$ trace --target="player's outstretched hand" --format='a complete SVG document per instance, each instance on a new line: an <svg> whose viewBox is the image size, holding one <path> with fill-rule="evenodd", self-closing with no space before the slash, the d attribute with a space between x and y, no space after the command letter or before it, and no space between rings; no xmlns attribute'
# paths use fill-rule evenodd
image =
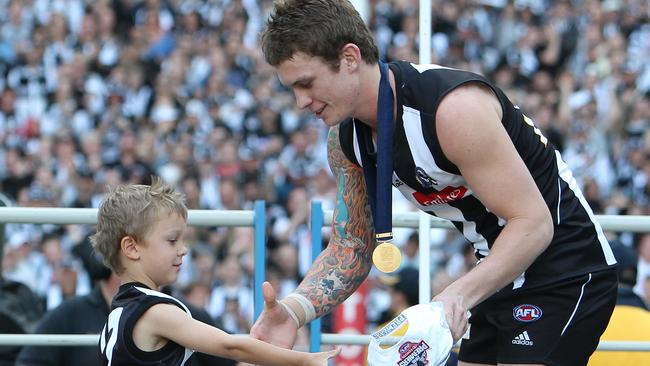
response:
<svg viewBox="0 0 650 366"><path fill-rule="evenodd" d="M264 300L265 304L262 312L251 329L250 333L252 337L277 346L288 349L292 348L295 342L298 328L296 323L290 316L285 308L279 302L275 291L269 282L264 282L262 286Z"/></svg>

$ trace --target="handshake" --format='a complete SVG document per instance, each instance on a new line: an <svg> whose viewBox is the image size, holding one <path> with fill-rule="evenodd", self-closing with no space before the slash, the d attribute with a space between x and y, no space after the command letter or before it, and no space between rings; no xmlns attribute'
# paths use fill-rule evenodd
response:
<svg viewBox="0 0 650 366"><path fill-rule="evenodd" d="M414 305L405 310L381 329L371 335L368 353L368 366L394 365L403 366L415 366L426 365L435 366L444 365L449 357L454 342L445 316L443 302L434 301L429 303Z"/></svg>

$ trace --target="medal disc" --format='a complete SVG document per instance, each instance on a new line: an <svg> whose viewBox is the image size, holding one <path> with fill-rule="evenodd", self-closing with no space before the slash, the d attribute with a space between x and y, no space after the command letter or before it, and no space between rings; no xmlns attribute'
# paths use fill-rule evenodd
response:
<svg viewBox="0 0 650 366"><path fill-rule="evenodd" d="M401 252L399 248L391 243L385 242L380 244L374 249L372 259L374 264L380 271L385 273L389 273L393 272L398 269L401 263Z"/></svg>

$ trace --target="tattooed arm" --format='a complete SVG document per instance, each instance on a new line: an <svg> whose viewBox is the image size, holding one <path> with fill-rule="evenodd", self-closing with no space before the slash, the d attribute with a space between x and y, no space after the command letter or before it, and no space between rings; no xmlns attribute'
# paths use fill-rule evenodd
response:
<svg viewBox="0 0 650 366"><path fill-rule="evenodd" d="M308 300L313 305L316 318L326 314L343 301L358 288L367 276L371 268L371 258L375 243L371 210L367 197L364 175L362 169L348 160L341 148L339 137L339 125L331 128L328 137L328 161L337 183L336 203L333 218L331 238L329 244L316 260L295 292Z"/></svg>
<svg viewBox="0 0 650 366"><path fill-rule="evenodd" d="M328 139L328 160L338 185L330 242L316 260L299 286L294 292L281 301L276 301L276 294L270 283L264 283L263 290L265 305L264 310L251 329L251 336L285 348L291 348L294 344L298 328L308 322L329 312L357 289L367 276L371 268L371 257L374 246L374 232L371 211L367 198L365 183L362 169L349 161L341 150L338 127L331 127Z"/></svg>

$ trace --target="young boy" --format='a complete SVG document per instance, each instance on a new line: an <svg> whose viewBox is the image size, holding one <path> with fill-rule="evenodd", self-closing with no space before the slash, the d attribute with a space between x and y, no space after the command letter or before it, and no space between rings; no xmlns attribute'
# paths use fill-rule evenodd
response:
<svg viewBox="0 0 650 366"><path fill-rule="evenodd" d="M170 186L155 179L151 186L139 185L119 186L107 194L100 206L98 214L97 232L90 238L95 249L102 254L105 262L120 277L121 285L112 302L112 310L102 331L99 344L103 365L158 365L183 366L194 351L211 354L249 363L268 365L326 365L328 359L338 354L338 350L315 353L306 353L282 349L252 338L229 335L223 331L193 319L187 307L175 298L159 292L160 287L175 282L184 256L188 249L182 238L187 222L187 209L184 203L184 197Z"/></svg>

